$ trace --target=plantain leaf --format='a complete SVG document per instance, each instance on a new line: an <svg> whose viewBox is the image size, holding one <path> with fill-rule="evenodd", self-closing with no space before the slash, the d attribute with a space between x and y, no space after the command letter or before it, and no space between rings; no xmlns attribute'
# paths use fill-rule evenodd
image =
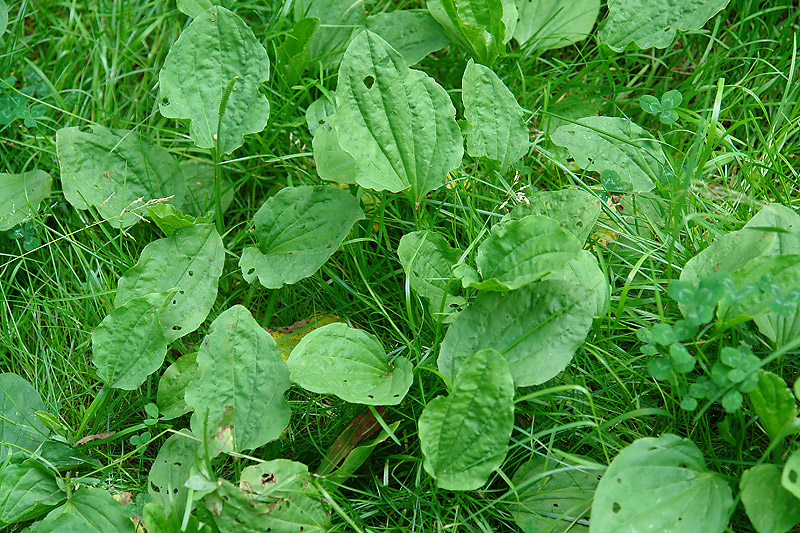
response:
<svg viewBox="0 0 800 533"><path fill-rule="evenodd" d="M31 452L36 451L47 438L50 432L34 413L46 410L43 402L39 394L28 381L14 373L0 373L0 461L4 460L8 454L22 450Z"/></svg>
<svg viewBox="0 0 800 533"><path fill-rule="evenodd" d="M61 182L65 197L75 208L85 210L91 206L114 227L126 228L138 222L145 213L138 212L149 200L166 198L177 208L181 208L186 190L185 176L181 167L166 150L147 141L135 131L113 130L99 126L92 126L90 133L77 127L63 128L56 132L56 147L61 169Z"/></svg>
<svg viewBox="0 0 800 533"><path fill-rule="evenodd" d="M262 285L268 288L279 288L285 284L292 284L315 273L336 251L357 220L364 218L364 214L355 198L346 191L326 186L286 187L266 201L254 216L256 234L260 246L245 248L239 263L244 278L249 284L257 277Z"/></svg>
<svg viewBox="0 0 800 533"><path fill-rule="evenodd" d="M641 438L622 450L612 462L597 487L591 513L591 531L599 533L627 531L661 531L719 533L725 531L733 505L731 490L721 476L707 470L702 454L693 442L671 434L664 434L658 438Z"/></svg>
<svg viewBox="0 0 800 533"><path fill-rule="evenodd" d="M390 12L386 12L368 16L366 20L366 28L379 35L403 57L407 65L414 65L431 53L443 49L449 45L449 40L443 29L430 14L405 10L395 10Z"/></svg>
<svg viewBox="0 0 800 533"><path fill-rule="evenodd" d="M781 470L777 466L761 464L753 467L743 472L740 483L741 498L750 521L759 533L781 533L789 531L800 522L800 506L796 497L781 485Z"/></svg>
<svg viewBox="0 0 800 533"><path fill-rule="evenodd" d="M480 63L491 67L500 55L505 54L505 45L512 38L518 16L514 0L428 0L427 5L431 14L444 28L450 38L465 46L473 57Z"/></svg>
<svg viewBox="0 0 800 533"><path fill-rule="evenodd" d="M585 39L589 36L598 16L600 7L600 0L517 0L516 5L520 16L514 31L514 38L521 46L532 40L532 48L542 50L561 48L575 43Z"/></svg>
<svg viewBox="0 0 800 533"><path fill-rule="evenodd" d="M356 184L356 163L352 156L341 148L336 129L336 115L329 115L324 120L322 125L314 130L312 142L313 152L319 177L324 180L339 183Z"/></svg>
<svg viewBox="0 0 800 533"><path fill-rule="evenodd" d="M189 436L182 433L177 433L170 436L161 447L151 467L148 477L148 492L153 502L180 516L184 514L189 490L185 485L195 467L195 459L198 454L198 442Z"/></svg>
<svg viewBox="0 0 800 533"><path fill-rule="evenodd" d="M110 387L128 390L133 390L140 386L148 376L157 370L163 362L167 348L167 339L159 317L163 309L174 296L175 291L148 294L131 299L115 309L92 331L92 362L97 368L98 377Z"/></svg>
<svg viewBox="0 0 800 533"><path fill-rule="evenodd" d="M530 195L525 203L521 203L516 206L504 217L503 221L520 219L530 215L543 215L557 220L563 228L576 236L582 245L591 233L598 219L602 209L602 204L599 198L583 190L577 189L563 189L556 191L538 191Z"/></svg>
<svg viewBox="0 0 800 533"><path fill-rule="evenodd" d="M4 0L0 0L0 38L4 34L7 28L8 22L8 12L7 7Z"/></svg>
<svg viewBox="0 0 800 533"><path fill-rule="evenodd" d="M197 356L199 371L186 390L186 403L195 411L191 419L193 434L202 435L205 421L217 421L224 415L227 406L233 407L233 450L238 451L253 449L277 438L288 424L290 411L289 406L283 394L289 387L288 372L273 339L252 317L247 309L238 305L223 312L211 325L210 333L203 342Z"/></svg>
<svg viewBox="0 0 800 533"><path fill-rule="evenodd" d="M17 174L0 173L0 231L6 231L18 225L36 214L41 202L50 195L52 180L46 172L38 170Z"/></svg>
<svg viewBox="0 0 800 533"><path fill-rule="evenodd" d="M429 192L444 184L445 176L460 165L463 152L463 143L459 127L455 120L455 110L446 91L431 78L422 72L408 68L402 57L380 36L367 30L355 37L348 47L339 70L336 97L336 129L340 146L354 158L356 163L356 181L365 188L397 192L409 189L414 201L419 201Z"/></svg>
<svg viewBox="0 0 800 533"><path fill-rule="evenodd" d="M779 376L770 372L760 371L758 385L750 393L750 398L755 412L758 416L760 422L768 437L773 441L786 436L791 430L795 429L794 424L797 408L793 394L783 379Z"/></svg>
<svg viewBox="0 0 800 533"><path fill-rule="evenodd" d="M46 513L63 501L66 497L52 473L36 460L30 459L19 463L9 463L5 465L0 465L0 527L4 527L20 522L32 519Z"/></svg>
<svg viewBox="0 0 800 533"><path fill-rule="evenodd" d="M307 334L292 351L286 363L289 370L291 381L312 392L335 395L351 403L375 405L394 405L400 403L408 391L412 381L412 364L406 359L398 356L391 365L378 338L364 331L352 328L343 323L334 323L314 330Z"/></svg>
<svg viewBox="0 0 800 533"><path fill-rule="evenodd" d="M608 312L610 303L610 286L607 277L600 268L597 258L590 252L586 250L580 250L577 256L566 264L561 270L555 271L545 277L544 280L560 280L572 285L580 286L584 291L588 305L591 309L594 317L602 317Z"/></svg>
<svg viewBox="0 0 800 533"><path fill-rule="evenodd" d="M257 133L265 128L269 114L269 101L258 89L259 84L268 80L270 63L265 49L243 20L223 7L213 6L193 20L170 49L159 77L159 108L164 117L189 121L190 136L198 147L208 149L219 147L220 154L229 154L242 145L246 134Z"/></svg>
<svg viewBox="0 0 800 533"><path fill-rule="evenodd" d="M462 81L462 95L465 117L473 127L466 137L467 152L474 158L484 157L497 162L503 170L520 159L529 151L528 129L523 117L523 111L512 93L492 70L482 65L477 64L470 60L465 70Z"/></svg>
<svg viewBox="0 0 800 533"><path fill-rule="evenodd" d="M476 490L485 484L491 472L500 466L505 458L514 422L514 385L506 360L495 350L484 350L465 359L454 379L451 392L447 397L440 396L428 402L419 420L419 436L424 458L423 468L435 478L437 487L450 490Z"/></svg>
<svg viewBox="0 0 800 533"><path fill-rule="evenodd" d="M196 330L207 316L216 299L219 280L222 274L225 250L221 239L213 224L199 224L178 229L171 236L154 241L144 248L137 263L125 273L119 281L114 305L118 308L131 300L148 294L176 289L176 292L166 307L161 311L160 320L168 343Z"/></svg>
<svg viewBox="0 0 800 533"><path fill-rule="evenodd" d="M220 5L229 9L234 2L234 0L177 0L177 8L182 12L191 18L195 18L201 15L214 5Z"/></svg>
<svg viewBox="0 0 800 533"><path fill-rule="evenodd" d="M655 188L654 179L660 179L666 166L666 158L660 145L644 130L629 120L620 118L592 116L579 119L576 124L570 124L559 127L551 136L551 140L557 145L567 148L578 166L590 172L614 171L632 192L646 192Z"/></svg>
<svg viewBox="0 0 800 533"><path fill-rule="evenodd" d="M105 490L92 487L85 487L74 492L64 505L50 512L45 519L34 524L30 529L30 533L71 533L75 532L88 533L134 533L134 526L122 504L117 501Z"/></svg>
<svg viewBox="0 0 800 533"><path fill-rule="evenodd" d="M442 343L437 361L439 371L450 379L468 356L481 350L491 348L501 353L508 362L515 385L519 387L540 384L554 377L568 365L577 349L582 343L590 327L592 319L592 307L586 301L583 291L562 281L549 280L535 283L507 293L480 293L470 307L459 315L448 330Z"/></svg>
<svg viewBox="0 0 800 533"><path fill-rule="evenodd" d="M617 52L621 52L631 43L642 49L654 47L659 48L666 48L672 44L678 31L692 31L700 29L713 17L728 5L729 0L678 0L668 3L654 2L647 0L608 0L609 15L599 34L601 41Z"/></svg>
<svg viewBox="0 0 800 533"><path fill-rule="evenodd" d="M800 499L800 450L795 450L788 458L782 472L781 481L782 486L788 491L792 493L796 498Z"/></svg>
<svg viewBox="0 0 800 533"><path fill-rule="evenodd" d="M152 221L163 231L166 236L170 236L174 234L176 230L195 225L199 223L210 223L212 217L207 216L203 217L196 217L185 214L170 204L166 203L160 203L155 205L147 206L148 213Z"/></svg>
<svg viewBox="0 0 800 533"><path fill-rule="evenodd" d="M167 419L178 417L191 411L184 398L186 389L191 381L197 373L196 353L191 353L180 357L164 371L158 385L156 402L161 416Z"/></svg>
<svg viewBox="0 0 800 533"><path fill-rule="evenodd" d="M310 55L312 60L320 60L326 66L334 65L340 61L344 50L353 32L365 25L367 20L363 0L296 0L293 5L295 21L308 17L313 17L320 20L320 27L314 35L311 42Z"/></svg>

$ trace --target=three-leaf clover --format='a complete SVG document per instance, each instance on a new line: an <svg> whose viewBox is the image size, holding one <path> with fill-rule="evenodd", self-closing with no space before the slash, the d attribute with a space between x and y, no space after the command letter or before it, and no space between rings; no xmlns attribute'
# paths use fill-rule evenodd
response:
<svg viewBox="0 0 800 533"><path fill-rule="evenodd" d="M660 121L664 124L671 124L677 121L679 117L675 109L682 103L682 94L676 90L671 90L662 95L661 100L651 95L643 95L640 99L640 107L648 114L658 115Z"/></svg>

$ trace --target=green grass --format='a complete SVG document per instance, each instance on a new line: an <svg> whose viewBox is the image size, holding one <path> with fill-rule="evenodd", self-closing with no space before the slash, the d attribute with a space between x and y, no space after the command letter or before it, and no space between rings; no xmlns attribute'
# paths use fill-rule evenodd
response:
<svg viewBox="0 0 800 533"><path fill-rule="evenodd" d="M519 404L507 462L482 491L454 493L437 489L424 471L415 425L426 402L446 389L433 372L418 371L406 401L385 411L386 421L400 420L398 445L387 439L353 478L330 494L336 505L332 518L342 531L510 531L516 528L504 503L514 499L507 482L518 466L555 448L606 463L634 439L671 432L693 439L711 466L736 484L743 469L759 460L768 443L749 418L712 409L698 419L680 409L674 396L649 377L634 331L659 320L672 321L681 316L666 290L687 260L721 234L738 228L767 201L800 208L800 84L796 67L799 17L795 2L736 0L703 31L681 36L670 49L614 54L591 40L563 50L526 54L516 48L494 67L527 112L535 146L517 175L496 175L468 161L453 187L434 192L417 210L402 197L366 192L366 216L338 253L313 277L274 292L243 282L235 266L243 246L253 243L252 214L283 185L317 184L304 108L335 84L335 71L312 74L289 87L276 71L266 88L273 106L267 130L250 138L223 170L238 186L233 205L225 215L227 259L219 297L205 326L172 345L168 361L195 350L211 320L232 304L243 303L264 327L286 326L319 312L333 313L378 336L389 353L407 356L415 365L434 369L437 348L446 330L427 314L427 306L409 288L395 252L401 235L415 229L434 228L464 250L528 191L575 186L597 188L597 176L580 174L542 135L549 123L597 113L630 117L660 140L679 179L657 191L673 201L666 213L607 207L590 241L612 281L611 311L597 321L565 374L537 389L568 385ZM57 187L31 225L42 246L29 252L0 232L0 372L15 372L29 380L64 423L82 436L117 431L116 436L88 444L84 449L102 461L104 468L90 474L112 491L145 492L148 469L168 428L186 426L184 419L162 425L145 453L136 453L124 431L142 423L145 405L154 397L158 376L152 375L137 392L117 391L90 410L101 385L91 363L91 331L111 311L117 279L134 263L145 244L161 236L151 224L140 224L124 232L97 223L89 212L72 209ZM24 0L11 7L9 31L0 43L0 73L16 76L15 91L26 85L30 103L44 105L46 114L30 129L18 121L0 128L0 164L7 173L41 169L59 177L54 134L60 127L96 125L138 130L180 158L208 158L194 147L183 126L160 116L156 105L158 72L187 19L169 1ZM291 394L292 422L282 439L252 453L263 459L286 457L317 467L325 451L362 408L293 388ZM459 108L461 76L468 57L455 45L424 60L420 66L448 90ZM244 1L238 9L272 56L284 26L271 2ZM673 88L683 93L680 121L665 127L638 106L640 95L660 95ZM779 369L790 384L798 374L797 364L787 357ZM732 531L751 530L740 506L731 525Z"/></svg>

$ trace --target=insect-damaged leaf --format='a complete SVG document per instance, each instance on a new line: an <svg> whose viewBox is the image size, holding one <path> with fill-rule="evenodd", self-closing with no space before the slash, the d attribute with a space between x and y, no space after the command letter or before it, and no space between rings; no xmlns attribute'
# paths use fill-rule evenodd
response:
<svg viewBox="0 0 800 533"><path fill-rule="evenodd" d="M501 465L505 457L514 422L514 385L506 360L495 350L484 350L465 359L456 375L449 395L437 397L428 403L419 419L419 433L426 471L435 478L438 487L450 490L475 490L485 484L491 472Z"/></svg>
<svg viewBox="0 0 800 533"><path fill-rule="evenodd" d="M774 465L761 464L746 470L742 475L740 483L741 493L741 499L751 523L759 533L780 533L789 531L800 522L800 506L796 497L781 485L781 469Z"/></svg>
<svg viewBox="0 0 800 533"><path fill-rule="evenodd" d="M600 0L517 0L516 3L519 14L519 18L514 31L514 38L521 46L532 39L532 48L544 50L564 47L587 38L591 31L598 16L600 7Z"/></svg>
<svg viewBox="0 0 800 533"><path fill-rule="evenodd" d="M312 142L313 152L319 177L324 180L339 183L356 184L356 163L352 156L341 148L336 129L336 115L329 115L324 119L324 123L314 130Z"/></svg>
<svg viewBox="0 0 800 533"><path fill-rule="evenodd" d="M286 187L266 201L254 216L255 230L260 246L245 248L239 263L245 281L251 282L257 277L266 288L279 288L285 284L292 284L315 273L336 251L356 221L363 218L364 214L355 198L345 191L327 186Z"/></svg>
<svg viewBox="0 0 800 533"><path fill-rule="evenodd" d="M800 500L800 450L795 450L788 458L782 472L781 481L782 486Z"/></svg>
<svg viewBox="0 0 800 533"><path fill-rule="evenodd" d="M366 28L379 35L398 51L408 65L416 64L429 54L448 46L449 40L442 28L429 14L402 10L395 10L368 16L366 22Z"/></svg>
<svg viewBox="0 0 800 533"><path fill-rule="evenodd" d="M0 231L6 231L21 223L35 214L38 210L39 204L50 195L52 179L46 172L38 170L17 174L0 173Z"/></svg>
<svg viewBox="0 0 800 533"><path fill-rule="evenodd" d="M65 197L76 209L87 209L91 206L114 227L128 227L139 221L144 214L141 210L143 204L152 199L170 198L170 202L176 207L181 208L186 188L185 176L181 167L166 150L147 141L135 131L113 130L99 126L91 126L91 132L83 131L77 127L63 128L56 132L56 147L61 168L61 182ZM139 209L139 213L127 212Z"/></svg>
<svg viewBox="0 0 800 533"><path fill-rule="evenodd" d="M733 500L730 488L722 477L707 470L702 454L693 442L671 434L665 434L658 438L641 438L622 450L613 461L598 485L591 511L591 531L599 533L617 533L621 531L669 531L718 533L726 529Z"/></svg>
<svg viewBox="0 0 800 533"><path fill-rule="evenodd" d="M523 111L512 93L492 70L482 65L477 64L470 60L465 70L462 81L462 95L465 117L473 127L466 137L467 152L474 158L485 157L498 163L502 170L520 159L529 151L528 129L523 118Z"/></svg>
<svg viewBox="0 0 800 533"><path fill-rule="evenodd" d="M197 356L199 371L186 390L186 403L195 411L191 419L192 432L202 436L205 422L220 420L229 405L234 408L233 431L233 449L239 451L256 448L278 437L289 422L290 408L283 394L289 387L288 372L272 337L258 325L247 309L238 305L223 312L211 325L210 333L203 342Z"/></svg>
<svg viewBox="0 0 800 533"><path fill-rule="evenodd" d="M419 201L429 192L444 184L445 176L460 165L463 152L463 143L459 126L455 120L455 110L446 91L425 73L408 68L402 57L380 36L367 30L355 37L348 47L339 70L336 98L336 129L340 146L354 158L356 163L356 181L366 188L396 192L409 189L414 200Z"/></svg>
<svg viewBox="0 0 800 533"><path fill-rule="evenodd" d="M130 299L115 309L92 331L92 362L97 368L98 377L110 387L132 390L140 386L148 376L157 370L163 362L167 348L167 338L158 316L174 295L174 291L148 294Z"/></svg>
<svg viewBox="0 0 800 533"><path fill-rule="evenodd" d="M201 14L185 29L171 48L159 77L160 89L159 106L163 117L189 120L190 136L199 148L216 148L219 139L220 154L229 154L242 145L244 135L259 132L266 126L269 114L269 101L258 89L259 84L268 80L270 63L265 49L242 19L223 7L215 6Z"/></svg>
<svg viewBox="0 0 800 533"><path fill-rule="evenodd" d="M160 318L167 341L171 342L195 330L202 324L216 299L219 279L222 273L224 258L224 245L213 224L198 224L176 230L172 235L152 242L144 248L137 263L125 273L119 281L114 306L119 307L132 299L152 293L178 289L161 313Z"/></svg>
<svg viewBox="0 0 800 533"><path fill-rule="evenodd" d="M644 0L608 0L609 15L599 34L600 40L614 50L620 52L632 43L643 49L652 47L665 48L672 43L678 31L693 31L701 28L714 16L727 6L730 0L678 0L667 3Z"/></svg>
<svg viewBox="0 0 800 533"><path fill-rule="evenodd" d="M550 138L557 145L567 148L578 166L590 172L614 171L618 174L623 183L630 186L632 192L646 192L652 190L655 186L653 178L660 179L666 164L666 158L659 143L640 127L629 120L621 118L595 116L578 119L577 124L570 124L559 127Z"/></svg>
<svg viewBox="0 0 800 533"><path fill-rule="evenodd" d="M391 365L378 338L368 333L340 323L335 323L316 329L304 337L293 350L287 362L291 380L306 389L316 393L333 394L348 402L373 405L394 405L400 403L408 391L412 381L412 364L406 359L398 356Z"/></svg>
<svg viewBox="0 0 800 533"><path fill-rule="evenodd" d="M46 513L63 501L66 495L61 489L52 472L38 461L33 459L29 459L19 463L12 462L4 466L0 465L0 527L31 519Z"/></svg>
<svg viewBox="0 0 800 533"><path fill-rule="evenodd" d="M39 394L28 381L14 373L1 373L0 378L0 461L4 460L10 451L15 452L21 449L33 452L46 440L50 432L35 415L35 411L45 411L45 406Z"/></svg>
<svg viewBox="0 0 800 533"><path fill-rule="evenodd" d="M471 306L460 314L449 328L442 343L437 361L440 372L449 378L453 376L466 358L480 350L491 348L501 353L507 359L516 387L540 384L554 377L568 365L590 328L593 312L592 306L586 302L583 290L561 281L546 280L506 293L487 292L478 295Z"/></svg>
<svg viewBox="0 0 800 533"><path fill-rule="evenodd" d="M83 487L72 494L65 504L49 513L45 519L34 524L30 529L30 533L44 533L54 532L65 533L70 532L93 533L134 533L134 526L122 504L117 501L105 490L93 487Z"/></svg>
<svg viewBox="0 0 800 533"><path fill-rule="evenodd" d="M564 189L556 191L537 191L529 196L526 203L521 203L515 206L502 220L520 219L530 215L543 215L557 220L563 228L575 235L582 245L591 233L597 221L602 209L600 199L586 191L578 189Z"/></svg>
<svg viewBox="0 0 800 533"><path fill-rule="evenodd" d="M153 463L148 476L148 492L153 501L174 513L182 516L187 502L188 489L185 485L195 464L195 459L198 454L198 441L180 432L169 437L161 447Z"/></svg>

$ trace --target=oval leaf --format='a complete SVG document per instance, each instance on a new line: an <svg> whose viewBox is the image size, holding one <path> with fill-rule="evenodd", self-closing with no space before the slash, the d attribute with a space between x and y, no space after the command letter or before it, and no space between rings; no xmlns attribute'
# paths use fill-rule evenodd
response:
<svg viewBox="0 0 800 533"><path fill-rule="evenodd" d="M492 70L482 65L477 64L470 60L465 70L462 81L462 95L465 117L473 127L466 137L467 152L474 158L485 157L498 163L502 170L519 160L528 152L529 144L528 128L523 118L523 111L512 93Z"/></svg>
<svg viewBox="0 0 800 533"><path fill-rule="evenodd" d="M206 318L216 299L219 280L222 274L225 250L223 243L214 226L210 224L199 224L178 229L170 236L154 241L144 248L137 263L125 273L119 281L114 306L119 307L133 299L154 293L177 289L171 300L161 312L160 319L168 343L196 330Z"/></svg>
<svg viewBox="0 0 800 533"><path fill-rule="evenodd" d="M788 458L782 472L781 483L784 488L793 494L796 498L800 499L800 450L796 450Z"/></svg>
<svg viewBox="0 0 800 533"><path fill-rule="evenodd" d="M192 21L171 48L159 77L160 94L159 105L162 116L189 121L190 136L198 147L207 149L219 147L220 154L229 154L242 145L244 135L259 132L266 126L269 114L269 101L258 89L259 84L268 80L270 63L265 49L242 19L223 7L213 6ZM227 100L223 96L232 85Z"/></svg>
<svg viewBox="0 0 800 533"><path fill-rule="evenodd" d="M419 433L426 471L435 478L437 487L450 490L476 490L486 483L490 474L501 465L507 453L508 443L514 424L514 385L506 360L495 350L485 350L465 359L453 382L453 388L447 397L439 396L428 403L419 419Z"/></svg>
<svg viewBox="0 0 800 533"><path fill-rule="evenodd" d="M414 12L403 10L396 10L368 16L366 20L366 28L379 35L403 57L407 65L414 65L431 53L442 49L448 46L449 40L441 26L428 13Z"/></svg>
<svg viewBox="0 0 800 533"><path fill-rule="evenodd" d="M781 377L770 372L761 371L759 375L758 385L750 393L750 398L755 412L758 416L760 422L770 439L774 441L787 435L789 431L795 429L793 425L797 411L794 395Z"/></svg>
<svg viewBox="0 0 800 533"><path fill-rule="evenodd" d="M252 317L249 311L238 304L225 311L211 325L210 333L203 342L197 356L199 371L186 390L186 403L195 411L191 419L192 432L200 436L206 421L210 425L221 419L228 406L234 408L233 431L233 450L240 451L256 448L278 437L289 422L290 408L283 394L289 387L288 372L273 339Z"/></svg>
<svg viewBox="0 0 800 533"><path fill-rule="evenodd" d="M640 438L619 453L610 466L598 485L591 511L591 532L596 533L617 533L621 531L658 531L715 533L725 531L733 504L731 490L721 476L707 470L701 453L693 442L671 434L664 434L660 438Z"/></svg>
<svg viewBox="0 0 800 533"><path fill-rule="evenodd" d="M316 128L313 133L312 145L318 176L324 180L340 183L351 184L356 184L356 163L352 156L341 148L335 127L336 121L335 115L329 115L323 120L323 124Z"/></svg>
<svg viewBox="0 0 800 533"><path fill-rule="evenodd" d="M602 204L599 198L589 192L578 189L565 189L556 191L537 191L526 198L526 202L517 204L501 221L520 219L530 215L543 215L557 220L562 227L577 237L582 245L591 233L598 219L602 209Z"/></svg>
<svg viewBox="0 0 800 533"><path fill-rule="evenodd" d="M36 460L30 459L19 464L11 463L0 468L0 527L31 519L46 513L63 501L66 495L60 488L58 483L51 471Z"/></svg>
<svg viewBox="0 0 800 533"><path fill-rule="evenodd" d="M43 520L34 524L30 529L30 533L70 533L74 532L89 533L134 533L135 529L126 509L105 490L92 487L85 487L73 493L71 498L62 506L54 510Z"/></svg>
<svg viewBox="0 0 800 533"><path fill-rule="evenodd" d="M800 522L800 506L797 498L790 492L781 486L781 470L775 465L758 465L747 470L743 474L740 482L741 498L750 521L759 533L782 533L790 530Z"/></svg>
<svg viewBox="0 0 800 533"><path fill-rule="evenodd" d="M466 358L472 353L489 348L499 351L507 359L516 387L540 384L554 377L568 365L577 349L582 343L592 323L592 307L587 303L582 290L560 281L549 280L536 283L508 293L480 293L470 307L459 315L448 330L442 343L437 361L440 372L447 377L453 376Z"/></svg>
<svg viewBox="0 0 800 533"><path fill-rule="evenodd" d="M583 289L587 299L587 303L592 310L593 316L598 317L604 316L608 312L610 303L610 288L608 278L600 268L597 258L590 252L586 250L580 250L577 256L566 264L561 270L554 271L543 279L548 280L560 280L572 285L578 285Z"/></svg>
<svg viewBox="0 0 800 533"><path fill-rule="evenodd" d="M197 372L196 353L191 353L180 357L165 370L158 384L157 397L156 403L161 416L167 419L175 418L191 411L184 398L186 389Z"/></svg>
<svg viewBox="0 0 800 533"><path fill-rule="evenodd" d="M4 460L10 451L26 450L32 452L36 451L47 438L50 432L36 416L34 412L47 410L39 394L28 381L14 373L1 373L0 378L0 461Z"/></svg>
<svg viewBox="0 0 800 533"><path fill-rule="evenodd" d="M198 442L187 435L177 433L169 437L160 448L156 458L153 462L148 477L148 492L153 501L173 513L182 516L186 505L188 494L188 489L185 485L195 467L195 459L198 453Z"/></svg>
<svg viewBox="0 0 800 533"><path fill-rule="evenodd" d="M292 351L287 363L291 380L309 391L325 394L333 394L348 402L373 405L394 405L400 403L407 393L412 381L412 365L406 358L397 357L393 364L389 364L386 354L377 337L368 333L340 323L335 323L317 329L306 335Z"/></svg>
<svg viewBox="0 0 800 533"><path fill-rule="evenodd" d="M91 133L75 127L59 129L56 133L56 147L61 169L61 181L65 197L76 209L87 209L91 206L114 227L126 228L138 222L145 213L141 212L145 203L154 199L167 199L177 208L181 207L186 189L185 176L181 167L165 149L148 142L135 131L113 130L99 126L91 126Z"/></svg>
<svg viewBox="0 0 800 533"><path fill-rule="evenodd" d="M419 201L429 192L444 184L445 176L460 165L463 152L463 143L459 126L455 120L455 110L446 91L431 78L422 72L408 68L402 57L380 36L367 30L355 37L348 47L339 70L336 97L336 128L340 146L356 160L356 181L366 188L396 192L409 189L415 201Z"/></svg>
<svg viewBox="0 0 800 533"><path fill-rule="evenodd" d="M364 214L355 198L345 191L327 186L314 187L304 186L284 188L266 201L254 216L255 230L259 243L259 248L245 248L239 263L245 280L251 282L257 277L263 286L270 288L279 288L286 284L292 284L315 273L336 251L357 220L364 218Z"/></svg>
<svg viewBox="0 0 800 533"><path fill-rule="evenodd" d="M517 0L516 4L520 16L514 31L514 38L521 46L532 40L532 48L541 50L561 48L582 40L588 37L598 16L600 7L600 0Z"/></svg>
<svg viewBox="0 0 800 533"><path fill-rule="evenodd" d="M39 170L17 174L0 173L0 231L6 231L23 222L37 213L40 203L50 195L52 179L46 172Z"/></svg>

